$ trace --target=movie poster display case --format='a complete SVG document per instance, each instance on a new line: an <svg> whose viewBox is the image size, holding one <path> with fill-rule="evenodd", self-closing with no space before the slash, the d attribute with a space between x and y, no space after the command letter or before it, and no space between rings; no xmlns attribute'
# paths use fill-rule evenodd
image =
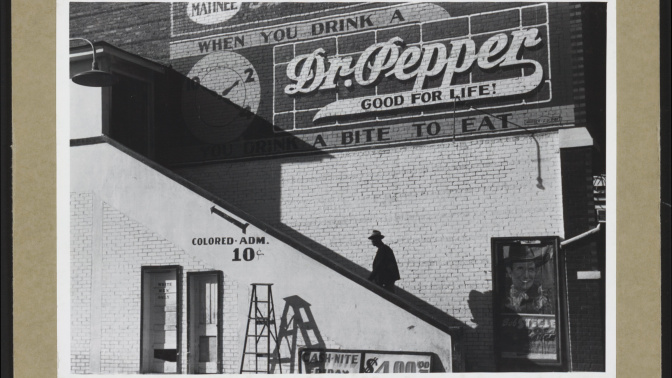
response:
<svg viewBox="0 0 672 378"><path fill-rule="evenodd" d="M495 332L495 354L499 371L566 371L568 355L567 305L565 291L562 250L560 248L559 237L492 238L493 280L493 321Z"/></svg>

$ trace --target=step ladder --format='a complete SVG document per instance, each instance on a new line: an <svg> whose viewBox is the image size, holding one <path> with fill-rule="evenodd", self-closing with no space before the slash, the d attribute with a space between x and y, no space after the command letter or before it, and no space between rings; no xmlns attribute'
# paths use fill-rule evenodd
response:
<svg viewBox="0 0 672 378"><path fill-rule="evenodd" d="M267 283L253 283L251 295L249 312L240 370L240 373L270 373L271 360L280 360L279 350L275 348L277 343L277 331L272 293L271 284ZM280 366L280 374L282 370Z"/></svg>

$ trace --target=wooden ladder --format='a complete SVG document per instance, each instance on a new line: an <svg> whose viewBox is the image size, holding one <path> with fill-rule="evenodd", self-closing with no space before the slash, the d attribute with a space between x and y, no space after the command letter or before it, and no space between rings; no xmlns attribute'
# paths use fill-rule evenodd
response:
<svg viewBox="0 0 672 378"><path fill-rule="evenodd" d="M274 306L273 302L271 284L267 283L253 283L247 324L243 352L241 362L240 373L270 373L271 360L280 361L279 349L275 347L277 343L277 331ZM282 373L282 367L280 366L279 372ZM258 294L262 295L261 299ZM252 365L252 358L254 362Z"/></svg>

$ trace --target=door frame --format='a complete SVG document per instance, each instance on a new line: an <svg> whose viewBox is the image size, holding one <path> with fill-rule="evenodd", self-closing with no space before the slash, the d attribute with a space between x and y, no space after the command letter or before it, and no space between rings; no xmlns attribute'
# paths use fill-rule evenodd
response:
<svg viewBox="0 0 672 378"><path fill-rule="evenodd" d="M144 320L145 314L144 312L146 296L145 289L145 274L155 273L163 271L173 270L176 272L177 290L176 304L177 328L177 349L176 374L182 374L182 355L181 351L182 345L181 339L182 335L182 266L178 265L167 265L163 266L141 266L141 279L140 290L141 294L140 307L140 331L139 372L142 374L154 374L143 372L143 356L144 334Z"/></svg>
<svg viewBox="0 0 672 378"><path fill-rule="evenodd" d="M191 323L191 318L193 315L191 309L191 290L190 286L193 278L200 275L216 275L217 279L217 304L218 308L217 321L217 337L218 341L217 348L217 370L216 374L223 374L223 282L223 272L219 270L208 270L210 271L187 272L186 276L187 288L186 294L187 296L186 302L187 314L187 357L186 361L188 374L197 374L195 371L195 367L191 362L191 354L194 347L191 342L191 334L192 330Z"/></svg>

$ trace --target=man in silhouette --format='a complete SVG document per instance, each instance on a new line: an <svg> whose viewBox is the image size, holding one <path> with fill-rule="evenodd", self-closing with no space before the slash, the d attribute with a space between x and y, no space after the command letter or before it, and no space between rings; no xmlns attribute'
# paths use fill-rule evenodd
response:
<svg viewBox="0 0 672 378"><path fill-rule="evenodd" d="M400 279L397 263L391 248L383 243L382 240L384 237L379 230L373 230L372 234L369 238L374 246L378 248L373 262L372 271L368 280L372 281L390 292L395 292L394 285L395 281Z"/></svg>

